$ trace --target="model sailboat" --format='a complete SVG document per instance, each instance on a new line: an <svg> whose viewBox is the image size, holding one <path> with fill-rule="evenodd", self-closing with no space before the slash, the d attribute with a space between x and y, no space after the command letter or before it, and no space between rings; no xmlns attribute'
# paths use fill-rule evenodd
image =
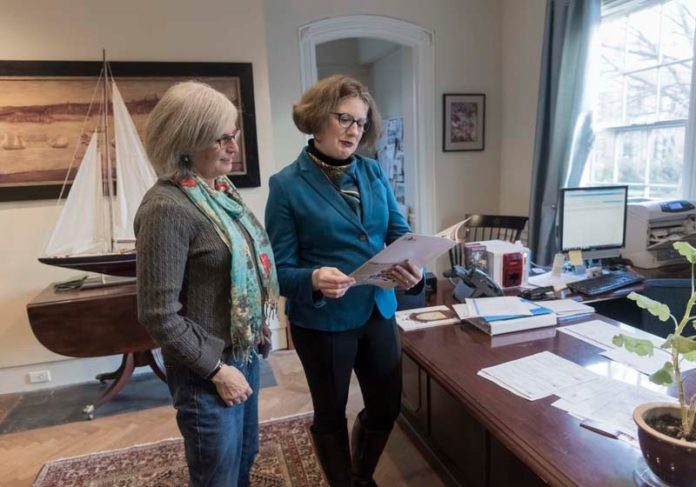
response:
<svg viewBox="0 0 696 487"><path fill-rule="evenodd" d="M103 100L99 126L93 132L64 206L40 262L50 265L119 276L135 276L135 240L133 226L134 216L144 194L156 182L156 176L148 160L141 141L121 95L108 68L108 64L104 60L102 96ZM116 181L114 186L107 107L110 101L113 107L113 120L115 147L115 173Z"/></svg>

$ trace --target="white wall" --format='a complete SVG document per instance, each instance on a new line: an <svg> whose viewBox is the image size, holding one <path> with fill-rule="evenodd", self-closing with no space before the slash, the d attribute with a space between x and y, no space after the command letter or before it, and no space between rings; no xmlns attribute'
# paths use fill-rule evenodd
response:
<svg viewBox="0 0 696 487"><path fill-rule="evenodd" d="M528 215L534 141L536 126L536 114L545 10L545 0L502 0L502 126L500 176L500 214Z"/></svg>
<svg viewBox="0 0 696 487"><path fill-rule="evenodd" d="M368 86L370 85L371 75L371 67L360 62L357 39L342 39L334 41L328 42L318 45L316 51L316 58L318 79L322 79L335 74L343 74L354 78Z"/></svg>
<svg viewBox="0 0 696 487"><path fill-rule="evenodd" d="M416 0L356 0L349 2L334 0L265 0L266 32L268 46L269 76L276 168L280 169L295 159L303 146L304 139L291 122L291 106L301 95L299 63L298 30L301 26L323 18L357 14L372 14L398 18L434 32L435 60L435 98L436 102L435 133L439 140L442 129L441 97L443 93L488 93L486 129L486 150L482 152L466 152L444 153L440 151L441 141L437 140L434 164L436 169L436 221L433 226L439 229L456 221L466 212L496 212L498 208L500 126L500 30L500 2L496 0L439 0L435 3Z"/></svg>
<svg viewBox="0 0 696 487"><path fill-rule="evenodd" d="M251 62L253 66L257 127L262 188L241 190L247 204L262 218L267 194L267 179L276 167L273 159L263 3L243 0L200 0L196 2L181 0L120 0L114 3L103 0L72 0L66 3L47 0L3 0L0 18L0 60L100 60L102 47L106 48L109 59L137 61L194 61ZM0 253L3 257L0 286L0 394L25 386L25 374L28 370L51 369L55 380L45 386L84 380L118 365L120 359L100 360L72 360L58 364L34 365L62 359L41 346L31 332L25 309L27 302L52 281L75 273L41 265L37 261L58 211L53 201L0 203Z"/></svg>

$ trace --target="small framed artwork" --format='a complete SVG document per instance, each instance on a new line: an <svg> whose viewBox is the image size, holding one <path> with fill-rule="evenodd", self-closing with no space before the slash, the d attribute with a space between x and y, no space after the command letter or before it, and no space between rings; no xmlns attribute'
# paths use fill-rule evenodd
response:
<svg viewBox="0 0 696 487"><path fill-rule="evenodd" d="M484 151L485 121L485 94L443 94L443 152L462 151Z"/></svg>

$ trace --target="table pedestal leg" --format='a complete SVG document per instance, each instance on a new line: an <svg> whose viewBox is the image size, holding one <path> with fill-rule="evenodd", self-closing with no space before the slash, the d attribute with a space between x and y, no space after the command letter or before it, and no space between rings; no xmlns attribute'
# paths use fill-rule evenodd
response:
<svg viewBox="0 0 696 487"><path fill-rule="evenodd" d="M101 394L93 404L89 404L82 410L88 419L93 419L95 410L102 405L113 399L125 386L128 382L133 373L135 367L144 366L149 366L160 379L166 383L166 375L157 362L151 350L131 352L123 354L122 362L119 368L114 372L96 375L96 378L101 381L113 379L112 383L106 391Z"/></svg>

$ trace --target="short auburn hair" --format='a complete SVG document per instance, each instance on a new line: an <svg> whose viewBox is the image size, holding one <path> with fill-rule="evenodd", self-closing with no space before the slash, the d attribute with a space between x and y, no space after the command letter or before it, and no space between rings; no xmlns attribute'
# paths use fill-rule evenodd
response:
<svg viewBox="0 0 696 487"><path fill-rule="evenodd" d="M363 133L359 145L368 149L373 149L376 142L382 131L382 119L375 102L365 85L354 79L344 75L333 75L319 81L303 93L298 103L293 106L293 120L298 129L305 134L312 135L319 133L339 104L347 98L358 97L368 106L367 118L369 125Z"/></svg>

